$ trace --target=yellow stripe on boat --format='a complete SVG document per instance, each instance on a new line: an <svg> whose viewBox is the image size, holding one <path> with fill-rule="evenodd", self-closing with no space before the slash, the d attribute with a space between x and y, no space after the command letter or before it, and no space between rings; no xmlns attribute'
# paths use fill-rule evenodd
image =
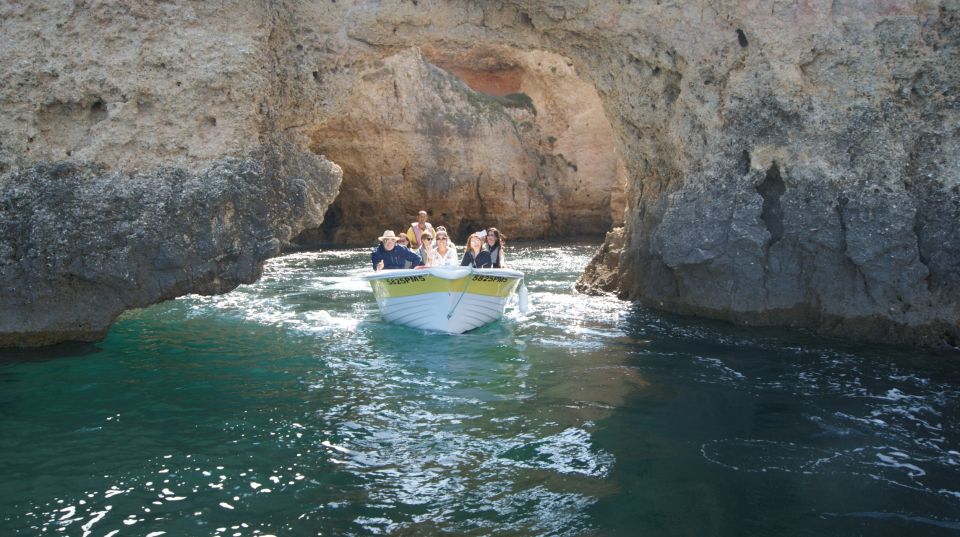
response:
<svg viewBox="0 0 960 537"><path fill-rule="evenodd" d="M391 322L421 329L460 333L485 325L502 317L505 307L524 276L522 272L508 269L474 269L466 267L436 267L423 269L384 270L364 275L363 279L369 281L384 319Z"/></svg>
<svg viewBox="0 0 960 537"><path fill-rule="evenodd" d="M403 297L435 292L447 292L462 293L466 288L470 293L484 296L503 297L509 296L515 289L518 283L517 278L510 278L503 276L487 275L474 273L457 279L450 280L434 276L428 273L423 274L391 277L370 281L376 297L385 298Z"/></svg>

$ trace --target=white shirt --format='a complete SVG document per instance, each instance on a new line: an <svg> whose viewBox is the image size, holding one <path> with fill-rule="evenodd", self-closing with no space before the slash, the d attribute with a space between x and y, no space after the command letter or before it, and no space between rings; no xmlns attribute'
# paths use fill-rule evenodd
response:
<svg viewBox="0 0 960 537"><path fill-rule="evenodd" d="M421 256L424 265L429 267L433 266L437 266L437 261L439 258L435 250L431 249L428 250L426 247L422 247L418 249L417 248L416 253Z"/></svg>
<svg viewBox="0 0 960 537"><path fill-rule="evenodd" d="M460 262L460 259L457 255L455 246L451 245L448 247L445 255L440 254L438 250L434 249L433 253L434 255L434 266L459 266Z"/></svg>

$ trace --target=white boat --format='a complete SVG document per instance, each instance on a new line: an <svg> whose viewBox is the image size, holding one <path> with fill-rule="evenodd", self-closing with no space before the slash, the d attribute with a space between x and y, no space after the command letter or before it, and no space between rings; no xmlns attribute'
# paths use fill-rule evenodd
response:
<svg viewBox="0 0 960 537"><path fill-rule="evenodd" d="M445 266L421 269L384 270L365 275L363 279L370 282L382 316L387 321L416 328L452 333L462 333L500 319L509 300L524 278L523 272L507 269L482 269ZM525 286L521 291L521 310L525 310Z"/></svg>

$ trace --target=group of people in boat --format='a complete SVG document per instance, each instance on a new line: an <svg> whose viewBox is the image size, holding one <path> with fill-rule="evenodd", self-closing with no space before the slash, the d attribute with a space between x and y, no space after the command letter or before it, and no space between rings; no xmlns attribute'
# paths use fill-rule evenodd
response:
<svg viewBox="0 0 960 537"><path fill-rule="evenodd" d="M416 222L413 222L405 233L395 234L394 230L386 230L378 239L380 244L372 250L371 257L374 270L448 266L466 266L478 268L502 268L504 264L504 247L505 238L494 226L472 234L467 239L466 249L462 257L458 257L457 250L444 226L433 227L427 220L427 211L419 211Z"/></svg>

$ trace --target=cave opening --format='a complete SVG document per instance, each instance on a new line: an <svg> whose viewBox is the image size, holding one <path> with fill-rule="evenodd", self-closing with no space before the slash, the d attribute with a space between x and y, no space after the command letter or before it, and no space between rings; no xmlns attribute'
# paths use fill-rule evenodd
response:
<svg viewBox="0 0 960 537"><path fill-rule="evenodd" d="M337 163L343 170L343 183L320 228L306 230L293 241L298 247L307 248L368 244L385 230L405 231L419 210L427 210L431 224L444 225L460 244L469 233L493 225L513 239L601 237L612 228L623 224L627 173L595 86L578 75L571 60L551 52L488 45L452 50L423 45L395 52L359 70L349 93L339 97L342 113L308 129L309 149Z"/></svg>

